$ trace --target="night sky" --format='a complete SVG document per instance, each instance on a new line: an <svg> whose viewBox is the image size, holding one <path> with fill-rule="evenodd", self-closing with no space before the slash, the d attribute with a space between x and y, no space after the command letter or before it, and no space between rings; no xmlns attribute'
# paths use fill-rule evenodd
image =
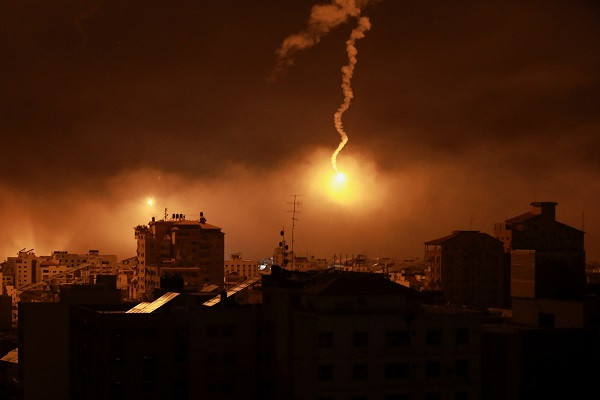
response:
<svg viewBox="0 0 600 400"><path fill-rule="evenodd" d="M291 239L291 202L295 193L301 203L295 233L296 254L330 258L335 253L375 256L423 257L423 242L466 228L493 233L493 224L527 211L531 201L557 201L557 220L580 229L585 222L587 259L600 261L600 3L594 1L362 1L362 16L369 17L372 27L356 44L358 55L352 83L354 97L342 120L350 141L338 156L338 167L348 175L347 192L332 193L328 180L333 171L328 159L340 140L332 119L342 100L341 67L348 63L345 42L357 21L353 17L331 29L314 46L294 53L293 63L271 80L278 61L276 53L286 37L306 29L312 7L324 1L80 1L5 1L0 2L0 233L0 258L14 256L19 249L32 247L39 256L58 249L76 252L94 249L121 257L135 256L134 226L167 213L182 213L194 220L202 210L210 223L224 228L226 254L241 251L244 257L269 257L277 244L282 226Z"/></svg>

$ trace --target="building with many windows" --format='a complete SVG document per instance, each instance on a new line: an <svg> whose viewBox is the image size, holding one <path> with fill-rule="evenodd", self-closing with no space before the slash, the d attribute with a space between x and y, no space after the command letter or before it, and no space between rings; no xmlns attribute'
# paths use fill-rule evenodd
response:
<svg viewBox="0 0 600 400"><path fill-rule="evenodd" d="M222 287L224 279L224 234L219 227L207 223L203 213L199 213L201 217L197 220L189 220L182 214L173 214L171 219L157 220L153 217L146 227L141 225L135 228L135 237L137 241L137 250L138 264L135 268L135 283L138 297L150 296L156 288L160 288L160 280L163 268L195 268L196 280L203 285L216 285Z"/></svg>

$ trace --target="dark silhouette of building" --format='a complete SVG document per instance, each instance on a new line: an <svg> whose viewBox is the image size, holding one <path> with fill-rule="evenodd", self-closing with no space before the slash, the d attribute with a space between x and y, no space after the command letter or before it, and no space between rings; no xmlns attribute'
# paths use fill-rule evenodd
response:
<svg viewBox="0 0 600 400"><path fill-rule="evenodd" d="M495 224L495 236L504 243L505 250L511 254L512 297L556 299L570 300L575 299L581 299L585 288L585 265L584 232L577 229L556 221L556 202L533 202L531 211L509 219L503 223Z"/></svg>
<svg viewBox="0 0 600 400"><path fill-rule="evenodd" d="M597 390L595 382L600 370L600 349L598 315L598 297L585 296L585 260L583 232L556 221L555 214L556 202L532 202L532 211L509 219L500 224L495 224L495 236L504 243L504 249L510 256L512 309L506 318L501 318L484 325L482 355L483 361L483 397L487 399L581 398Z"/></svg>
<svg viewBox="0 0 600 400"><path fill-rule="evenodd" d="M24 352L19 361L24 385L23 398L34 398L41 393L56 398L102 399L107 398L189 399L279 399L342 398L396 399L404 397L480 399L481 383L480 353L481 317L477 312L425 304L419 293L389 281L379 274L326 271L314 272L285 271L275 265L271 275L253 281L262 285L263 303L245 304L235 299L251 298L233 289L210 300L194 294L168 292L152 302L127 305L70 304L66 309L42 304L28 304L25 308L20 348ZM47 355L34 360L32 353L51 348ZM51 322L55 327L43 333L40 326ZM50 384L49 375L56 381Z"/></svg>
<svg viewBox="0 0 600 400"><path fill-rule="evenodd" d="M377 274L327 270L320 273L305 273L273 267L271 275L263 278L263 305L265 316L265 351L261 371L269 371L263 379L266 389L262 398L283 399L336 399L463 398L480 399L480 336L481 322L479 313L454 308L425 305L418 292L394 283Z"/></svg>
<svg viewBox="0 0 600 400"><path fill-rule="evenodd" d="M61 288L60 302L46 303L19 303L18 336L19 343L18 359L20 400L50 398L64 399L69 398L69 373L71 365L69 361L70 320L69 315L70 306L74 304L107 304L118 305L120 301L120 291L114 287L88 285L75 285Z"/></svg>
<svg viewBox="0 0 600 400"><path fill-rule="evenodd" d="M505 307L508 303L508 270L503 252L502 242L485 233L477 231L454 231L451 235L425 242L425 253L424 258L430 265L430 271L427 276L426 285L427 290L441 290L443 298L452 303L483 307Z"/></svg>

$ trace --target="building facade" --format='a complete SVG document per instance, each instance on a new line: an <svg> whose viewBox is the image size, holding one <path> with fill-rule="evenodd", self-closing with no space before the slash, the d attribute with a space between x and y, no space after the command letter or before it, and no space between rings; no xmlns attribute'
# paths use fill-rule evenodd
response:
<svg viewBox="0 0 600 400"><path fill-rule="evenodd" d="M151 294L155 289L160 287L161 271L163 267L172 268L197 268L197 275L196 279L204 285L214 285L223 286L224 276L224 234L219 227L207 224L202 212L197 220L187 220L183 214L173 214L171 219L165 220L158 220L152 219L147 226L140 225L135 228L135 237L137 241L137 250L138 264L136 270L136 281L138 297Z"/></svg>
<svg viewBox="0 0 600 400"><path fill-rule="evenodd" d="M502 307L506 304L508 297L508 273L504 258L502 242L487 234L476 231L456 231L451 235L426 242L424 260L429 263L429 273L426 279L426 290L441 290L445 299L456 304L469 305L483 307Z"/></svg>

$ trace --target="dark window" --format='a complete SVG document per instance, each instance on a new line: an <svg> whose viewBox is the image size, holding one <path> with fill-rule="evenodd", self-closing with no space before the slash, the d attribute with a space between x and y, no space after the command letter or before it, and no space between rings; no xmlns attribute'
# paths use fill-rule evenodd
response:
<svg viewBox="0 0 600 400"><path fill-rule="evenodd" d="M441 398L440 393L429 393L425 396L425 400L440 400Z"/></svg>
<svg viewBox="0 0 600 400"><path fill-rule="evenodd" d="M355 380L363 380L367 379L368 375L368 369L367 364L362 363L364 364L354 364L352 368L352 379Z"/></svg>
<svg viewBox="0 0 600 400"><path fill-rule="evenodd" d="M427 330L426 337L427 346L428 345L440 345L441 343L441 331L439 330L435 330L429 329L431 330Z"/></svg>
<svg viewBox="0 0 600 400"><path fill-rule="evenodd" d="M124 399L125 397L125 388L123 382L119 381L116 381L112 383L111 388L111 398L116 399Z"/></svg>
<svg viewBox="0 0 600 400"><path fill-rule="evenodd" d="M318 347L321 348L329 348L333 347L333 336L332 332L319 332L318 341Z"/></svg>
<svg viewBox="0 0 600 400"><path fill-rule="evenodd" d="M433 378L440 377L441 375L441 370L440 363L438 362L428 362L426 365L426 373L428 378Z"/></svg>
<svg viewBox="0 0 600 400"><path fill-rule="evenodd" d="M467 392L463 391L458 391L460 392L456 392L455 396L455 400L468 400L468 396Z"/></svg>
<svg viewBox="0 0 600 400"><path fill-rule="evenodd" d="M386 346L390 347L409 346L410 344L410 332L407 330L395 330L391 331L386 331Z"/></svg>
<svg viewBox="0 0 600 400"><path fill-rule="evenodd" d="M368 332L364 331L355 331L353 335L353 343L354 347L367 347L368 345Z"/></svg>
<svg viewBox="0 0 600 400"><path fill-rule="evenodd" d="M294 306L300 305L301 301L300 296L298 295L292 295L290 299L290 303L293 307Z"/></svg>
<svg viewBox="0 0 600 400"><path fill-rule="evenodd" d="M234 387L235 386L231 383L225 383L221 385L221 390L224 392L229 393L233 391Z"/></svg>
<svg viewBox="0 0 600 400"><path fill-rule="evenodd" d="M539 313L538 316L539 326L545 328L554 328L555 326L555 318L554 314L548 313Z"/></svg>
<svg viewBox="0 0 600 400"><path fill-rule="evenodd" d="M410 367L408 363L394 362L396 363L385 363L385 375L386 379L394 379L405 378L409 377Z"/></svg>
<svg viewBox="0 0 600 400"><path fill-rule="evenodd" d="M467 328L460 328L456 330L456 343L459 344L467 344L469 341L469 332Z"/></svg>
<svg viewBox="0 0 600 400"><path fill-rule="evenodd" d="M455 368L456 375L463 377L467 377L468 375L468 360L464 359L462 359L456 361Z"/></svg>
<svg viewBox="0 0 600 400"><path fill-rule="evenodd" d="M408 400L409 398L409 396L405 394L387 394L389 395L385 395L384 400Z"/></svg>
<svg viewBox="0 0 600 400"><path fill-rule="evenodd" d="M368 400L368 397L363 395L359 395L361 396L354 396L353 395L352 400Z"/></svg>
<svg viewBox="0 0 600 400"><path fill-rule="evenodd" d="M331 381L333 378L333 369L332 365L319 365L318 368L317 373L317 377L319 381Z"/></svg>

